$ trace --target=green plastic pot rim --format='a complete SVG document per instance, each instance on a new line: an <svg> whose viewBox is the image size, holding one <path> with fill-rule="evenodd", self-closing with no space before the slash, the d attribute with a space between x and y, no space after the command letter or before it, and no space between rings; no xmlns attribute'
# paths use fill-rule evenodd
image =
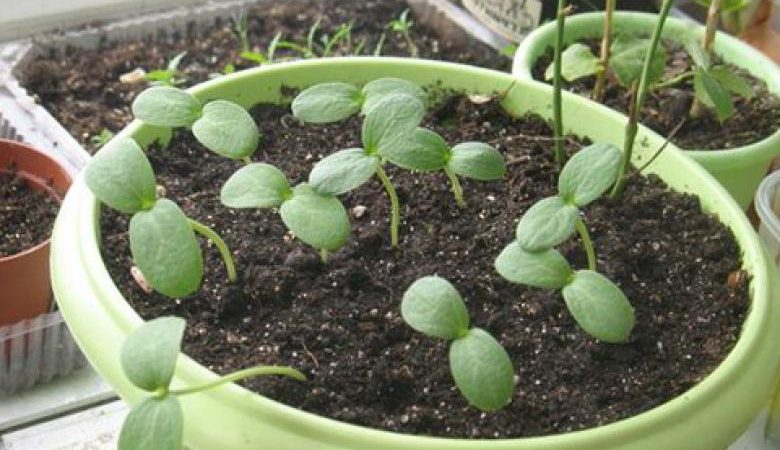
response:
<svg viewBox="0 0 780 450"><path fill-rule="evenodd" d="M755 233L737 205L714 179L696 163L681 154L679 161L692 176L703 177L722 201L719 208L735 220L729 223L734 232L745 236L742 246L746 261L752 261L751 310L744 321L742 334L732 350L714 371L682 395L643 413L607 425L566 433L526 438L475 440L421 436L397 433L355 425L313 414L261 396L232 383L198 395L209 396L212 400L225 402L237 411L260 417L276 426L313 436L322 441L348 439L357 442L381 441L388 445L421 445L427 442L452 443L452 448L509 449L521 443L541 442L553 449L559 443L569 443L574 436L586 443L600 438L601 434L630 437L638 433L651 433L656 427L685 420L685 409L718 396L719 388L727 386L744 372L759 337L769 329L770 313L769 273L765 255ZM524 80L515 80L509 75L485 69L451 63L400 58L346 57L334 59L307 60L259 67L235 73L227 77L208 81L188 90L201 99L206 99L211 88L227 80L235 81L252 78L262 74L293 69L312 70L323 65L350 67L357 64L370 66L401 65L412 70L440 70L465 71L476 76L506 76L508 84L552 91L546 84ZM75 181L66 199L76 210L75 220L78 229L93 229L92 233L78 241L80 263L88 274L92 291L114 298L123 298L103 263L99 247L99 223L100 205L85 184L82 173ZM178 361L174 381L175 388L216 380L218 376L182 353ZM143 322L127 302L101 302L113 320L114 326L126 335ZM585 104L615 118L622 117L620 113L564 91L565 101ZM119 137L129 137L145 125L136 120L119 133ZM780 360L779 353L770 366L776 373ZM53 251L53 268L56 255Z"/></svg>
<svg viewBox="0 0 780 450"><path fill-rule="evenodd" d="M780 126L772 134L759 141L746 145L729 149L697 150L681 149L690 156L709 165L717 165L728 154L728 168L738 168L752 165L754 160L768 158L780 152L766 147L765 142L771 140L780 140ZM556 24L552 20L536 29L520 43L514 57L512 74L523 79L534 79L530 71L538 58L533 57L535 49L542 45L547 46L547 42L552 43ZM741 55L741 59L757 61L770 67L775 67L775 63L762 53L751 46L720 30L717 34L712 48L717 54L722 47L736 47ZM689 20L672 17L667 17L664 29L666 34L670 28L685 29L684 36L694 35L700 37L704 32L704 26ZM658 18L657 14L641 12L614 11L613 22L618 22L622 19L632 19L647 23L649 33ZM595 22L603 23L604 12L588 12L573 15L566 19L566 26ZM765 76L752 75L766 82L768 90L776 96L780 96L780 70L775 70ZM598 33L588 37L601 38L600 28ZM744 68L737 60L728 62ZM671 36L665 34L664 39L676 40Z"/></svg>

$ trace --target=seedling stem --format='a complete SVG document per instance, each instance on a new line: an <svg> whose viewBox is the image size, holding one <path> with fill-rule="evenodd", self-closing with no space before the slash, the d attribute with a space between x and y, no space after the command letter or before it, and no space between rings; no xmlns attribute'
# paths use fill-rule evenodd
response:
<svg viewBox="0 0 780 450"><path fill-rule="evenodd" d="M215 232L205 225L190 218L188 220L193 230L213 242L217 247L225 263L228 278L231 283L235 282L237 278L235 266L232 255L228 247L222 238Z"/></svg>
<svg viewBox="0 0 780 450"><path fill-rule="evenodd" d="M610 50L612 43L612 22L613 12L615 8L615 0L607 0L605 7L605 15L603 31L603 35L600 52L600 71L598 72L593 92L593 96L596 101L601 101L603 94L606 79L606 75L609 68Z"/></svg>
<svg viewBox="0 0 780 450"><path fill-rule="evenodd" d="M455 198L457 205L462 208L466 206L463 195L463 190L459 182L457 175L450 170L450 169L445 167L444 171L447 175L450 181L451 185L451 189Z"/></svg>
<svg viewBox="0 0 780 450"><path fill-rule="evenodd" d="M280 375L289 377L301 381L305 381L306 377L299 371L290 367L282 366L262 366L249 368L237 371L219 378L211 382L196 386L182 389L171 389L168 393L180 396L200 392L206 390L228 383L255 376L270 375Z"/></svg>
<svg viewBox="0 0 780 450"><path fill-rule="evenodd" d="M583 246L586 252L588 265L589 270L597 271L597 262L595 253L595 249L587 227L584 223L581 218L578 218L575 227L582 241Z"/></svg>
<svg viewBox="0 0 780 450"><path fill-rule="evenodd" d="M559 170L561 170L565 162L563 142L562 105L561 96L562 82L561 69L562 65L561 58L563 46L565 18L567 13L565 0L558 0L557 20L557 28L555 38L555 46L553 88L553 113L554 143L555 161Z"/></svg>
<svg viewBox="0 0 780 450"><path fill-rule="evenodd" d="M392 183L382 167L379 165L376 172L384 187L391 203L391 247L397 247L400 221L400 209L399 202L396 191Z"/></svg>

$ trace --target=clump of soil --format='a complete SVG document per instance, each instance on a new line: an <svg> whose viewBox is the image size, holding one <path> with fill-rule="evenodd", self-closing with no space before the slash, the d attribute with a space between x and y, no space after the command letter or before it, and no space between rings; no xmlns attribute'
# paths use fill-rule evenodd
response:
<svg viewBox="0 0 780 450"><path fill-rule="evenodd" d="M702 150L730 149L759 142L777 131L780 114L780 100L768 90L765 82L753 76L745 70L731 64L725 64L733 72L746 79L756 92L753 98L733 97L735 114L721 124L712 110L707 110L699 117L690 117L689 112L695 96L692 79L674 85L649 92L639 118L640 122L663 136L669 136L678 125L683 124L671 141L680 148ZM694 68L693 60L681 44L670 41L662 41L668 55L666 70L661 80L667 80ZM603 103L626 114L630 103L630 91L618 83L614 76L608 76ZM589 76L570 82L563 81L564 88L591 98L596 76ZM552 47L538 60L532 71L535 80L544 80L544 72L554 58ZM591 39L582 42L590 46L596 56L600 51L600 40ZM712 64L723 64L720 58L714 55Z"/></svg>
<svg viewBox="0 0 780 450"><path fill-rule="evenodd" d="M0 257L11 256L30 248L48 239L59 207L58 201L48 193L35 190L12 168L0 170Z"/></svg>
<svg viewBox="0 0 780 450"><path fill-rule="evenodd" d="M239 58L239 43L233 33L231 21L217 20L210 27L198 27L193 22L185 34L169 33L162 30L143 39L120 43L105 40L94 50L74 48L59 50L54 48L46 49L23 73L23 84L59 122L89 151L96 150L90 138L105 129L116 132L132 120L130 105L137 94L149 85L145 82L130 84L120 82L120 76L140 67L147 71L164 68L172 57L184 51L188 52L179 67L184 75L183 87L206 81L213 73L220 73L228 63L235 63L238 69L250 67L251 63ZM410 49L402 36L387 29L387 23L397 18L408 6L404 0L371 0L356 2L349 0L296 0L287 2L265 2L247 9L250 44L264 53L275 35L281 31L283 39L305 44L309 29L319 20L319 31L315 37L317 48L323 50L319 39L324 35L333 36L340 25L352 22L352 45L340 44L331 54L339 56L355 54L360 40L366 40L360 55L372 55L382 39L381 54L388 56L410 56ZM420 58L437 59L507 70L511 61L489 47L475 40L456 41L427 26L410 12L410 19L414 21L411 31L412 39L418 49ZM291 50L279 48L276 53L277 60L298 56Z"/></svg>
<svg viewBox="0 0 780 450"><path fill-rule="evenodd" d="M376 179L342 198L352 215L353 236L343 249L333 253L325 266L314 250L291 238L274 210L232 210L219 204L220 185L242 164L210 154L186 132L178 132L168 149L153 149L149 155L160 182L188 215L218 229L232 250L241 276L237 284L227 284L223 264L214 248L205 250L206 274L201 291L179 301L144 293L131 279L126 217L110 211L103 213L104 259L121 292L145 319L176 314L187 320L183 351L218 374L257 364L289 364L308 374L309 382L270 378L245 380L247 388L300 409L347 422L398 432L450 437L495 438L544 435L597 426L646 411L686 391L719 365L736 342L749 302L746 287L728 288L727 275L740 268L740 253L732 233L714 218L702 212L697 198L670 191L657 177L635 177L628 185L623 202L601 199L584 211L598 252L599 269L622 287L636 309L637 324L627 345L597 343L580 330L566 309L559 292L510 284L493 270L494 259L513 238L518 219L536 200L557 192L549 125L536 116L512 118L495 102L478 106L454 96L430 112L425 124L443 135L449 143L478 140L494 144L509 161L506 180L482 183L463 179L467 208L458 209L442 173L415 173L388 167L401 199L403 219L399 249L389 248L389 202ZM434 273L449 279L465 297L473 324L491 332L510 353L517 376L517 387L511 404L501 411L485 414L469 406L456 389L448 368L447 343L413 331L399 316L403 291L417 278ZM258 105L252 112L265 138L254 159L279 166L294 184L304 180L317 160L337 150L359 145L360 119L352 118L337 124L303 126L291 118L288 107ZM575 267L585 267L585 255L576 239L560 248ZM575 152L585 141L570 136L566 150Z"/></svg>

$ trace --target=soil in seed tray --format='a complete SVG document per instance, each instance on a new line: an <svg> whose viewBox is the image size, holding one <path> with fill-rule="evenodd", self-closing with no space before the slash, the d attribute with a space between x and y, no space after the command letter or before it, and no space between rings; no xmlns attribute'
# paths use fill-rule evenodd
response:
<svg viewBox="0 0 780 450"><path fill-rule="evenodd" d="M118 43L106 39L94 50L74 48L46 50L27 67L23 75L23 84L37 99L84 147L93 152L96 145L90 140L104 129L116 132L132 120L130 106L136 95L148 86L147 82L121 83L120 76L137 68L148 71L165 68L171 58L183 51L187 52L179 67L183 74L182 87L198 84L223 71L226 65L233 63L237 69L252 67L250 62L239 58L239 43L233 32L233 21L217 20L209 27L199 27L192 23L186 33L167 33L162 30L143 39ZM410 56L409 46L402 36L387 29L387 23L397 18L408 6L404 0L297 0L266 3L247 9L249 40L252 46L265 53L274 36L281 31L283 39L305 44L309 29L319 20L319 27L314 39L321 55L320 37L333 35L340 25L353 22L351 45L343 41L333 49L332 54L338 56L357 54L373 55L381 39L381 54L388 56ZM412 22L411 37L419 51L419 57L457 62L505 70L509 68L510 59L477 41L452 42L421 22L410 12ZM289 59L298 55L295 51L279 48L276 53L276 59ZM358 53L358 45L363 39L366 43Z"/></svg>
<svg viewBox="0 0 780 450"><path fill-rule="evenodd" d="M674 144L683 149L730 149L757 142L769 136L777 130L780 116L780 100L768 90L765 82L751 75L745 70L730 64L726 64L732 71L748 80L756 95L750 99L734 96L734 114L722 124L709 108L699 117L690 117L689 112L695 96L692 79L674 85L649 92L639 118L640 122L664 136L669 136L679 124L684 123L671 140ZM669 41L663 41L668 55L667 66L662 80L667 80L693 69L693 61L682 45ZM611 74L606 83L603 104L626 114L630 101L629 90L620 85ZM568 83L564 80L564 88L590 98L595 82L595 76L589 76ZM532 71L534 79L544 80L544 72L552 61L552 47L538 60ZM592 39L582 42L590 46L596 56L600 51L600 41ZM716 54L713 58L713 64L722 64Z"/></svg>
<svg viewBox="0 0 780 450"><path fill-rule="evenodd" d="M103 213L104 259L122 293L145 319L174 314L187 319L183 351L218 374L257 364L290 364L306 373L310 381L258 378L244 382L248 388L284 403L331 418L382 429L426 435L491 438L542 435L605 424L653 408L690 388L715 368L736 342L748 302L746 287L729 288L727 275L740 268L739 250L732 234L714 218L701 212L697 198L672 192L656 177L636 177L628 185L623 203L601 199L584 211L599 254L599 269L622 287L636 308L637 324L627 345L598 344L577 327L558 292L514 285L501 278L493 268L494 259L513 238L518 218L537 200L556 191L550 127L538 117L511 118L494 102L478 106L456 96L431 111L425 122L452 143L479 140L495 145L508 160L508 175L503 182L463 181L468 207L459 210L442 173L416 173L388 168L403 204L400 247L389 248L389 202L376 179L342 198L351 214L353 233L345 248L332 253L327 266L320 263L317 252L290 237L277 214L269 210L231 210L219 204L219 188L241 164L210 154L186 132L178 133L167 150L151 149L150 157L160 183L188 214L220 231L235 255L241 279L234 285L227 284L223 264L214 248L205 251L207 271L202 289L192 297L176 300L144 294L131 278L126 217L110 212ZM464 296L474 325L490 331L510 353L517 376L517 387L510 406L498 412L485 414L469 406L456 389L448 369L447 343L414 332L399 316L403 291L418 277L434 274L448 278ZM360 121L357 117L338 124L301 126L284 106L259 105L252 111L265 138L254 159L278 165L294 183L303 181L317 160L339 149L359 146ZM585 256L576 240L563 245L561 250L579 268L586 266ZM571 137L566 144L569 152L577 151L583 141Z"/></svg>
<svg viewBox="0 0 780 450"><path fill-rule="evenodd" d="M30 248L48 239L59 207L58 201L46 194L31 189L26 182L12 170L0 170L0 257L5 257L13 255Z"/></svg>

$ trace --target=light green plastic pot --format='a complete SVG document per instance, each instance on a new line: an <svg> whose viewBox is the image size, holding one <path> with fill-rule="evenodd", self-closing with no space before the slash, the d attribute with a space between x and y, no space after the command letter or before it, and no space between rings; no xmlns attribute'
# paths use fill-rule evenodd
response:
<svg viewBox="0 0 780 450"><path fill-rule="evenodd" d="M780 360L776 344L780 335L780 308L770 300L770 268L754 231L737 205L711 176L679 151L671 148L647 169L658 174L677 190L699 194L705 208L712 212L734 231L743 252L746 269L751 273L752 308L746 320L744 332L732 352L713 373L682 396L636 417L590 430L538 438L476 441L425 437L392 433L351 425L304 412L259 396L232 383L212 391L181 398L185 409L185 442L195 449L267 449L272 450L333 449L376 450L591 450L620 449L709 450L723 448L741 434L765 403L773 387ZM126 380L120 371L119 350L124 338L142 322L118 291L100 256L99 206L80 176L66 197L54 229L52 243L52 280L58 303L78 343L97 370L128 401L137 402L145 395ZM202 100L224 98L249 106L261 102L282 102L281 86L304 87L327 80L361 83L380 77L402 77L423 85L434 85L486 94L513 86L503 102L514 115L532 111L549 118L551 90L547 85L522 80L517 82L509 74L447 63L389 58L344 58L273 65L239 73L200 85L190 90ZM625 116L571 94L564 95L566 128L595 140L620 144ZM215 375L183 354L179 359L173 383L177 388L215 380ZM163 137L158 130L135 121L120 133L144 144ZM636 162L646 160L663 139L647 130L641 128Z"/></svg>
<svg viewBox="0 0 780 450"><path fill-rule="evenodd" d="M685 149L687 154L703 166L723 184L743 209L747 209L752 201L758 186L765 175L773 159L780 154L780 128L770 136L753 144L731 149L711 150ZM725 33L718 32L712 49L726 61L747 70L756 77L765 81L770 92L780 97L780 70L774 62L747 44ZM532 79L532 70L538 59L554 44L555 22L549 22L530 33L521 43L515 55L512 71L513 75L523 79ZM587 38L602 38L604 12L578 14L567 18L565 28L565 45ZM650 36L659 17L654 14L616 11L613 18L614 34L629 33ZM663 38L680 41L690 36L700 39L705 27L692 22L670 17L665 23Z"/></svg>

